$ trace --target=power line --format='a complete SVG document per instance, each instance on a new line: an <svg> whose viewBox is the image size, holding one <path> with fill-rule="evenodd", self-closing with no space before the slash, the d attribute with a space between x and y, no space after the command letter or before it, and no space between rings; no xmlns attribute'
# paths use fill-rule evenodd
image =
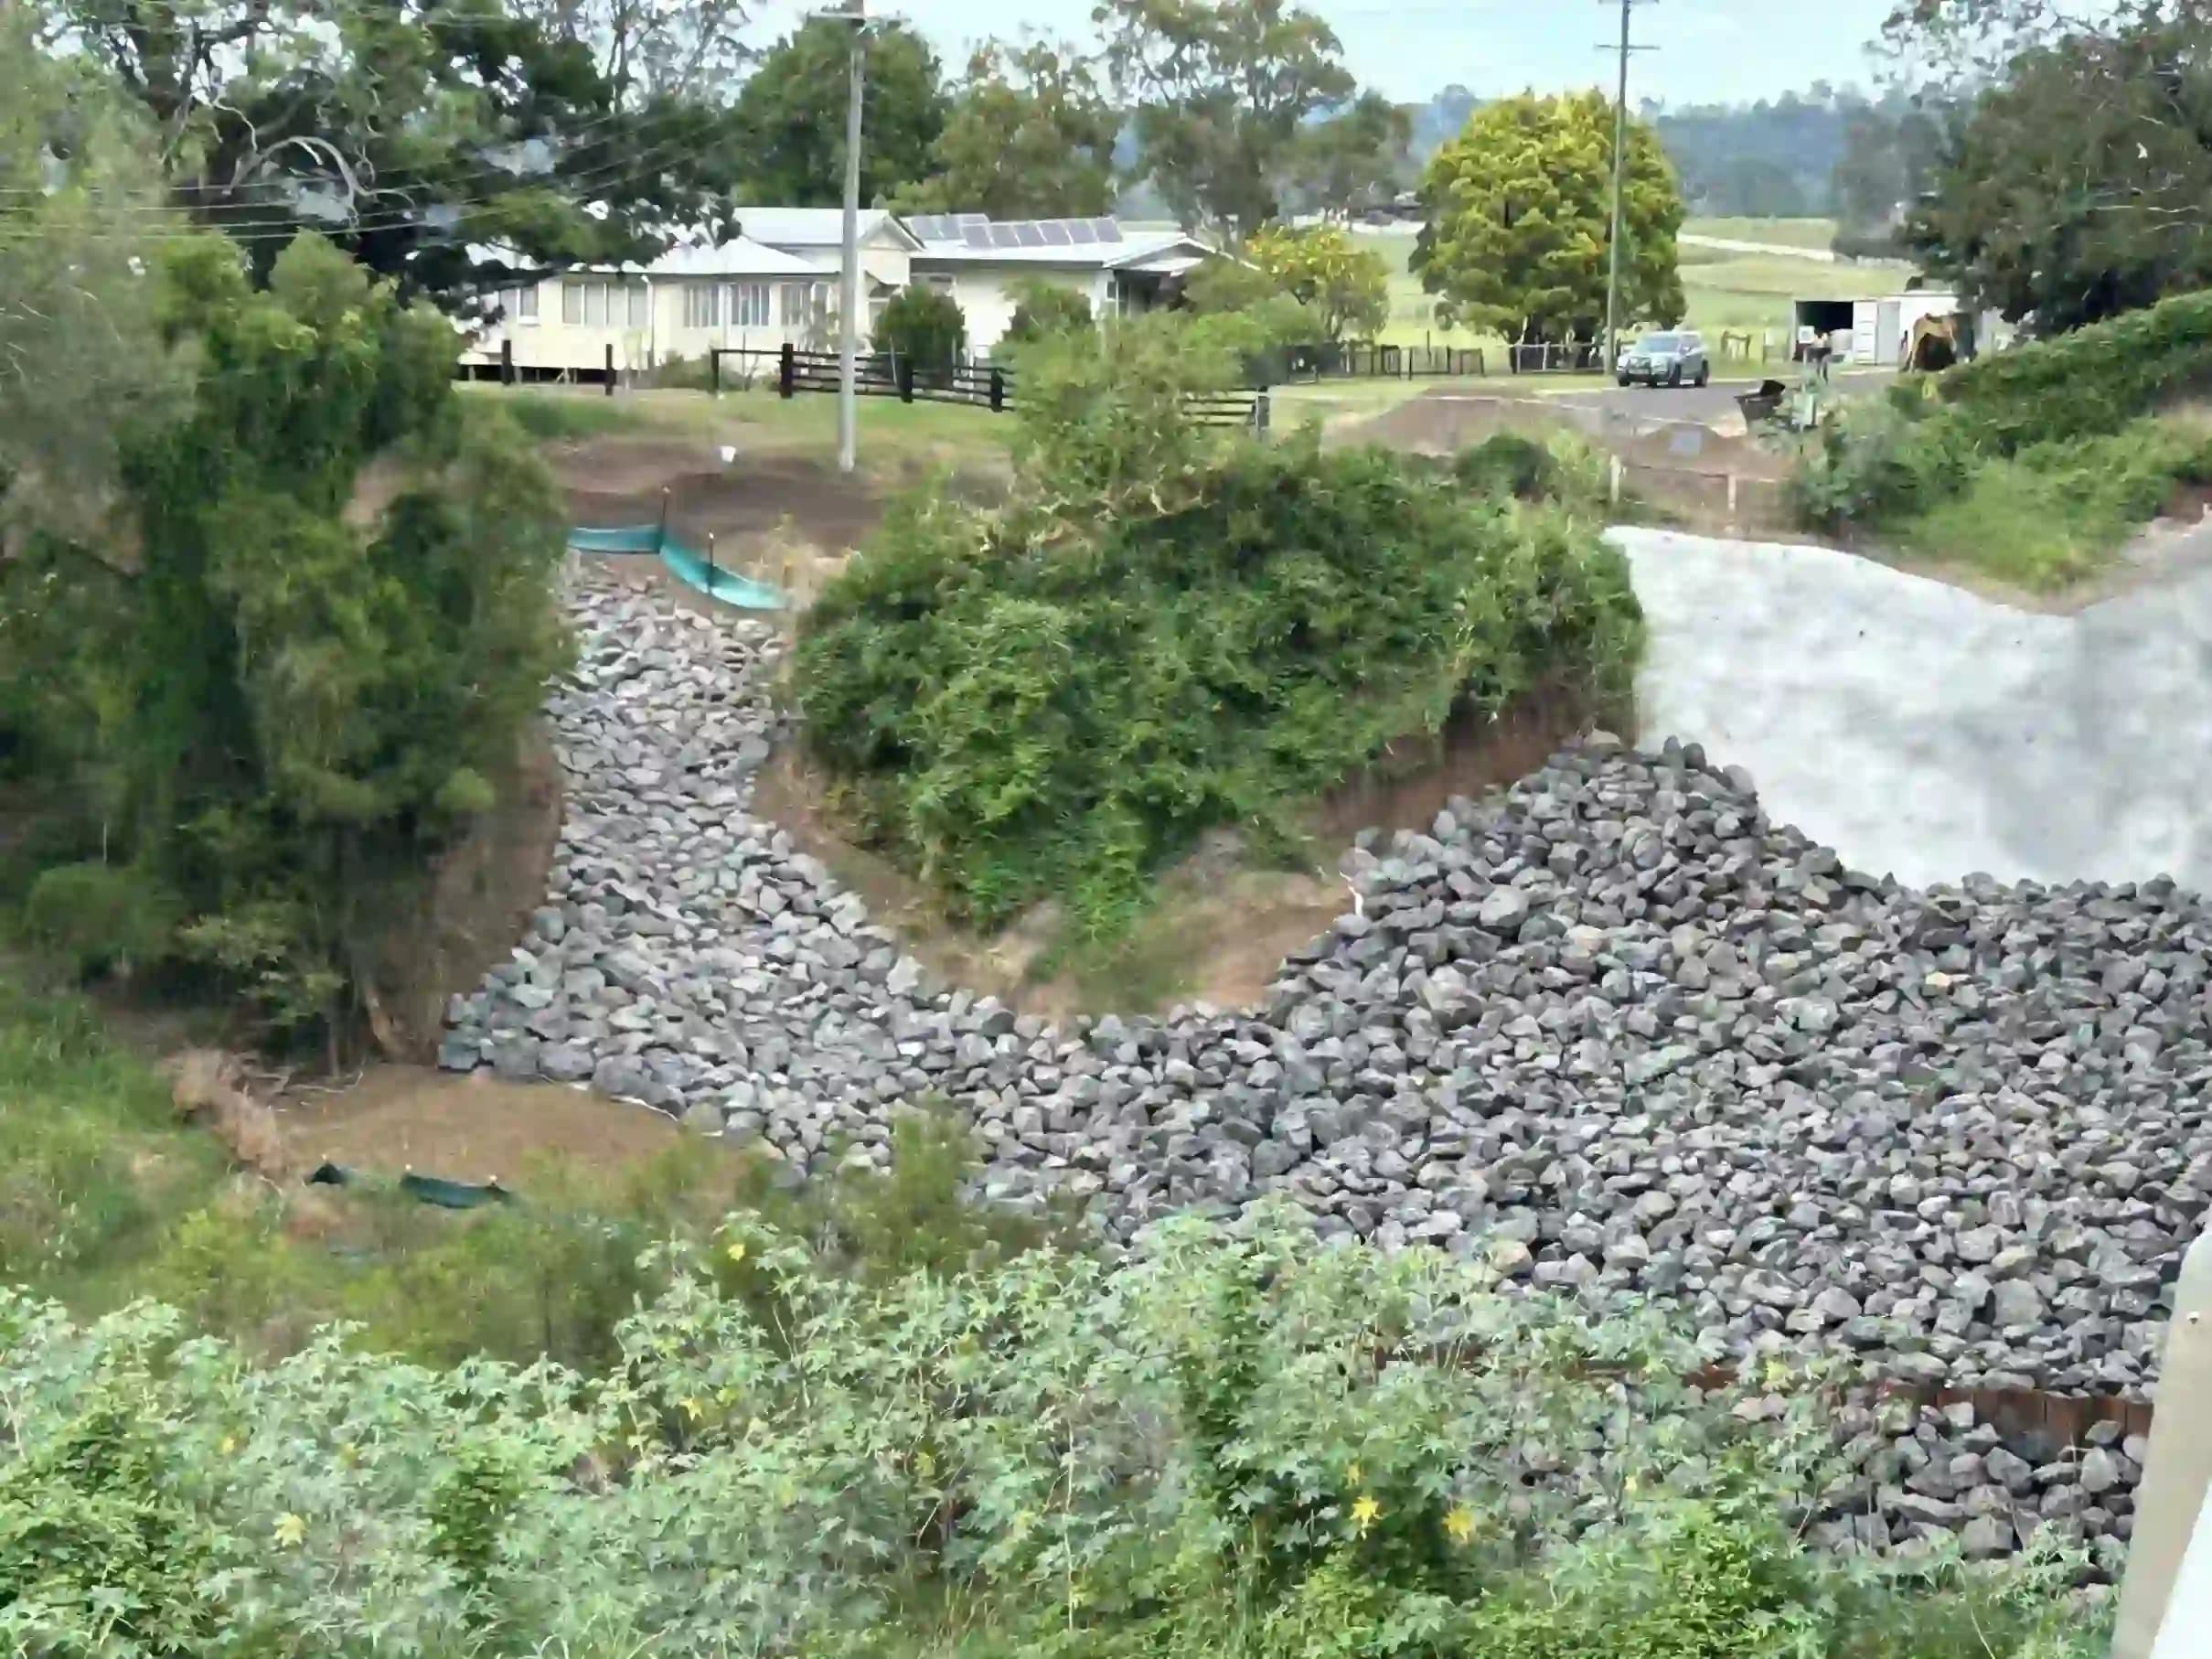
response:
<svg viewBox="0 0 2212 1659"><path fill-rule="evenodd" d="M341 237L380 230L418 229L433 231L444 228L425 223L419 209L394 209L356 215L345 221L318 221L307 216L226 220L183 220L171 231L150 230L143 233L155 240L175 240L209 231L243 242L286 241L306 229ZM649 145L635 155L565 175L551 172L526 182L540 182L573 193L581 189L599 195L644 177L648 166L657 166L685 141L679 136ZM435 209L459 213L500 203L500 195L447 197L433 204ZM147 204L129 204L113 210L143 219L184 219L181 210ZM0 240L27 240L41 234L36 229L9 227L0 217ZM130 229L87 228L86 235L124 238L142 233Z"/></svg>

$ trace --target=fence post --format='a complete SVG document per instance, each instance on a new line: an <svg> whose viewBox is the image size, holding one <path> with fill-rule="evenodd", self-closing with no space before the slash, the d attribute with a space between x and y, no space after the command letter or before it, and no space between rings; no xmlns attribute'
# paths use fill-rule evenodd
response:
<svg viewBox="0 0 2212 1659"><path fill-rule="evenodd" d="M512 387L517 380L513 358L513 345L511 339L503 338L500 345L500 378L503 384Z"/></svg>
<svg viewBox="0 0 2212 1659"><path fill-rule="evenodd" d="M611 397L614 395L615 386L614 351L611 341L604 346L604 354L605 382L605 395Z"/></svg>
<svg viewBox="0 0 2212 1659"><path fill-rule="evenodd" d="M716 564L715 534L710 530L706 537L707 592L711 598L716 583Z"/></svg>
<svg viewBox="0 0 2212 1659"><path fill-rule="evenodd" d="M2212 1235L2200 1236L2186 1252L2174 1292L2174 1306L2160 1372L2160 1408L2153 1417L2142 1483L2135 1495L2134 1525L2112 1650L2112 1659L2164 1659L2193 1650L2203 1627L2187 1623L2185 1601L2201 1607L2207 1593L2206 1552L2212 1541L2204 1510L2212 1484L2212 1440L2201 1410L2191 1410L2184 1402L2201 1401L2212 1382Z"/></svg>
<svg viewBox="0 0 2212 1659"><path fill-rule="evenodd" d="M793 345L787 342L781 347L779 359L779 396L788 401L794 394L796 372L796 351Z"/></svg>
<svg viewBox="0 0 2212 1659"><path fill-rule="evenodd" d="M1271 394L1264 388L1256 393L1254 412L1256 429L1258 433L1265 434L1270 430Z"/></svg>
<svg viewBox="0 0 2212 1659"><path fill-rule="evenodd" d="M710 361L711 394L718 399L721 392L719 348L710 347L708 352Z"/></svg>
<svg viewBox="0 0 2212 1659"><path fill-rule="evenodd" d="M994 367L989 369L988 383L988 404L992 412L1000 412L1004 406L1004 379L1000 369Z"/></svg>
<svg viewBox="0 0 2212 1659"><path fill-rule="evenodd" d="M902 354L893 356L892 361L894 383L901 401L911 404L914 401L914 365L910 357Z"/></svg>
<svg viewBox="0 0 2212 1659"><path fill-rule="evenodd" d="M665 487L661 492L658 519L657 530L656 553L665 551L668 523L670 503L670 490Z"/></svg>
<svg viewBox="0 0 2212 1659"><path fill-rule="evenodd" d="M1608 498L1610 505L1618 507L1621 496L1623 468L1621 460L1618 455L1608 456Z"/></svg>

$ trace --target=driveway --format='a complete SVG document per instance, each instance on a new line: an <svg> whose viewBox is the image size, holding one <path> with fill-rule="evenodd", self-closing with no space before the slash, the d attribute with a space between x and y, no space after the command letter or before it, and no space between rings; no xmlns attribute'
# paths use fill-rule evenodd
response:
<svg viewBox="0 0 2212 1659"><path fill-rule="evenodd" d="M1772 378L1794 388L1801 371L1795 364L1776 363L1768 373L1714 380L1706 388L1612 387L1549 394L1547 401L1656 422L1672 421L1711 424L1724 417L1737 414L1736 400L1739 393L1756 391L1763 379ZM1893 370L1878 369L1835 373L1832 382L1839 391L1869 391L1895 379ZM1531 390L1541 393L1542 381L1531 378Z"/></svg>
<svg viewBox="0 0 2212 1659"><path fill-rule="evenodd" d="M2202 891L2212 887L2212 567L2185 567L2068 616L2025 612L1830 549L1721 541L1653 530L1620 529L1608 533L1628 552L1651 628L1651 650L1638 687L1644 740L1699 740L1716 761L1748 767L1769 815L1834 848L1847 864L1921 885L1981 871L2003 879L2136 881L2164 873Z"/></svg>

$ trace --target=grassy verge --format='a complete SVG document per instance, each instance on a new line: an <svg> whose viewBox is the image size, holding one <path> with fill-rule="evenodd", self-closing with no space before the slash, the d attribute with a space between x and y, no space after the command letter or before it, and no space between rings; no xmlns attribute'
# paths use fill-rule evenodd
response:
<svg viewBox="0 0 2212 1659"><path fill-rule="evenodd" d="M596 389L514 388L477 384L463 388L472 399L504 410L533 436L549 443L615 435L662 436L732 444L746 454L812 455L833 466L837 441L837 399L821 393L785 400L761 387L728 391L721 397L683 389L626 391L611 399ZM985 411L950 405L863 397L858 410L858 448L862 468L871 474L903 476L935 466L997 465L1004 460L1008 435L1006 419Z"/></svg>
<svg viewBox="0 0 2212 1659"><path fill-rule="evenodd" d="M0 972L0 1284L19 1286L88 1316L149 1296L182 1309L195 1326L266 1354L291 1353L332 1322L357 1326L356 1346L445 1365L480 1354L521 1364L543 1355L588 1370L614 1363L616 1322L666 1284L666 1269L645 1262L653 1247L673 1238L704 1237L724 1215L740 1211L838 1241L850 1265L865 1271L958 1264L1026 1245L1041 1229L963 1204L959 1193L970 1162L963 1139L935 1118L917 1117L901 1129L890 1176L857 1173L794 1192L777 1185L773 1164L714 1144L679 1140L666 1154L618 1177L571 1161L542 1160L515 1177L516 1204L466 1213L429 1208L390 1190L284 1186L234 1172L214 1137L179 1120L161 1074L108 1037L81 997L35 992L17 972Z"/></svg>
<svg viewBox="0 0 2212 1659"><path fill-rule="evenodd" d="M2185 490L2212 484L2212 419L2189 410L2142 416L2109 433L2029 444L2010 451L1988 439L1961 412L1868 399L1840 409L1794 477L1800 510L1814 528L1854 533L1939 570L1952 570L2030 594L2060 594L2105 570L2134 533Z"/></svg>

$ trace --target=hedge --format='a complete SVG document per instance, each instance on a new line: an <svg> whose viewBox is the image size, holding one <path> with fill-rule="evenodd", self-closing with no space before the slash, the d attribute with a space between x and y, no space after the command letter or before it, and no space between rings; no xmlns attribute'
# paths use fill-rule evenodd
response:
<svg viewBox="0 0 2212 1659"><path fill-rule="evenodd" d="M2212 292L2198 291L2058 337L1990 354L1946 373L1936 383L1941 399L1964 418L1968 432L1979 446L2007 455L2031 444L2110 433L2168 401L2212 387Z"/></svg>

